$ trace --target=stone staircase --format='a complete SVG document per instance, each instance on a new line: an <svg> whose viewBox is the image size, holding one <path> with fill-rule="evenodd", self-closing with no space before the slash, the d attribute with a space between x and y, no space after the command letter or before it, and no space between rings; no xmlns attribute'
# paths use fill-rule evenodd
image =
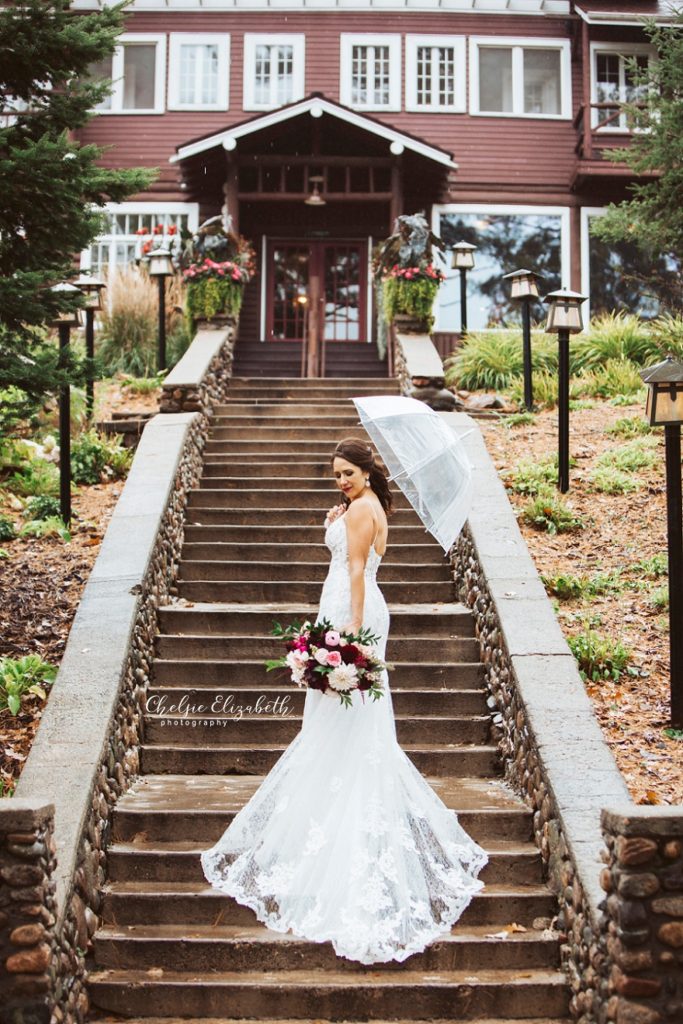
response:
<svg viewBox="0 0 683 1024"><path fill-rule="evenodd" d="M190 497L176 600L161 610L150 698L165 699L168 713L146 715L140 776L113 811L105 888L89 980L92 1021L143 1017L148 1024L171 1024L172 1020L288 1022L473 1020L486 1024L513 1020L552 1024L567 1019L568 988L559 967L559 938L549 927L557 904L543 880L541 859L532 839L531 811L503 783L497 762L471 614L456 601L445 558L399 492L379 581L392 612L387 657L396 665L390 677L400 743L470 834L487 849L491 858L481 877L486 882L450 934L404 962L366 966L336 957L332 947L266 929L251 911L207 885L201 870L199 852L215 842L300 728L304 693L264 670L263 660L280 649L269 633L273 623L315 613L328 563L321 520L338 497L330 476L329 454L338 438L352 434L363 436L350 395L397 392L392 380L233 379L230 402L215 409L201 482ZM233 707L288 695L293 714L199 714L196 705L210 706L216 695L232 698ZM174 716L167 707L185 696L196 710Z"/></svg>

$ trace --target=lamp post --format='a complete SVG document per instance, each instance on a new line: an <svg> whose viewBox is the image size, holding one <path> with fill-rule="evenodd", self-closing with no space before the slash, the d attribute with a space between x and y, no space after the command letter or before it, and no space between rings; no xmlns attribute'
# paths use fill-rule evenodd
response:
<svg viewBox="0 0 683 1024"><path fill-rule="evenodd" d="M550 304L545 331L549 333L557 333L559 342L558 365L558 487L562 494L569 490L569 336L573 333L579 333L583 328L581 305L586 297L576 292L565 289L560 289L547 295L544 301Z"/></svg>
<svg viewBox="0 0 683 1024"><path fill-rule="evenodd" d="M63 521L68 525L71 519L71 472L70 449L70 386L68 382L61 384L59 395L60 495L60 510ZM61 369L65 368L67 351L70 341L70 328L80 326L76 310L57 312L50 324L58 329L59 337L59 365ZM73 299L82 294L78 288L69 283L63 282L54 286L49 290L58 298Z"/></svg>
<svg viewBox="0 0 683 1024"><path fill-rule="evenodd" d="M85 329L86 356L91 361L94 357L94 323L95 313L102 310L101 293L105 286L104 282L94 277L87 272L79 276L73 284L85 294L85 303L82 312ZM86 381L86 410L88 418L92 418L94 406L94 381L91 368L89 369Z"/></svg>
<svg viewBox="0 0 683 1024"><path fill-rule="evenodd" d="M531 411L533 407L533 395L530 304L539 294L537 284L539 277L535 272L525 269L521 269L505 275L503 279L509 279L511 284L511 299L521 302L522 312L523 342L524 398L526 410Z"/></svg>
<svg viewBox="0 0 683 1024"><path fill-rule="evenodd" d="M676 728L683 728L683 634L681 628L683 621L683 527L681 473L681 424L683 420L683 365L668 354L665 360L641 371L640 375L648 387L646 410L651 425L664 426L667 506L668 568L669 602L671 724Z"/></svg>
<svg viewBox="0 0 683 1024"><path fill-rule="evenodd" d="M166 277L171 276L174 271L170 250L163 246L152 250L149 254L149 266L148 271L151 277L157 277L158 287L158 339L157 372L166 369L166 325L165 302L165 283Z"/></svg>
<svg viewBox="0 0 683 1024"><path fill-rule="evenodd" d="M460 273L461 328L461 336L465 336L468 328L467 321L467 291L466 282L468 270L473 269L475 265L474 254L477 247L464 241L460 241L453 246L452 255L452 269L457 269Z"/></svg>

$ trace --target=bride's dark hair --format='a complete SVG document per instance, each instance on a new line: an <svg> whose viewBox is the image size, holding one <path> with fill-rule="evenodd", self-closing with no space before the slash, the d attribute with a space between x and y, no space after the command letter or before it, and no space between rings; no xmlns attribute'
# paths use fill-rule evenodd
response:
<svg viewBox="0 0 683 1024"><path fill-rule="evenodd" d="M386 472L376 459L370 446L363 440L354 437L350 437L342 440L338 443L330 459L332 465L336 457L341 457L369 474L370 485L377 495L386 514L390 515L393 510L393 503ZM342 495L342 501L347 507L350 503L346 495Z"/></svg>

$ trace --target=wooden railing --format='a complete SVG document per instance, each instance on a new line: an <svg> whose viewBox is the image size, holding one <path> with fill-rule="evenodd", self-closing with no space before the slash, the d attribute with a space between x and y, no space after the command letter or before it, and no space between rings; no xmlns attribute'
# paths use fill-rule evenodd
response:
<svg viewBox="0 0 683 1024"><path fill-rule="evenodd" d="M591 103L590 105L582 104L579 108L573 122L578 135L575 151L580 158L588 160L602 157L601 147L596 150L594 146L596 138L605 128L613 127L624 114L624 107L612 101ZM597 125L592 124L592 110L603 111L609 111L609 115L599 120ZM619 126L620 131L627 135L631 134L631 128ZM645 104L636 104L641 108Z"/></svg>

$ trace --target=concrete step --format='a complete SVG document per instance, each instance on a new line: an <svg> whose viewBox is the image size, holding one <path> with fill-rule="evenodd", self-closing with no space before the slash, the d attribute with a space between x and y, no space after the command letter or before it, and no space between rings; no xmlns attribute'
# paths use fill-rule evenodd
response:
<svg viewBox="0 0 683 1024"><path fill-rule="evenodd" d="M179 567L178 578L182 580L237 580L241 581L266 580L273 583L292 580L323 583L329 571L329 562L296 561L282 560L287 557L284 551L280 551L280 557L269 560L258 559L253 561L239 560L227 561L200 559L183 550L183 557ZM387 583L424 582L444 583L445 566L431 563L421 564L407 560L401 564L381 562L377 576L379 585L383 588Z"/></svg>
<svg viewBox="0 0 683 1024"><path fill-rule="evenodd" d="M318 476L302 476L291 473L286 476L262 477L243 477L234 472L221 475L212 472L202 475L199 485L201 489L243 491L271 491L279 493L281 503L283 499L283 490L287 490L288 500L291 492L302 491L306 493L315 492L330 496L336 504L341 500L341 494L336 485L329 465L327 474ZM391 492L394 505L409 507L401 491L397 488L392 488Z"/></svg>
<svg viewBox="0 0 683 1024"><path fill-rule="evenodd" d="M108 883L103 887L101 912L104 923L125 924L219 924L246 925L253 924L254 914L250 907L243 906L205 881L165 882L139 880ZM462 927L477 925L489 925L493 931L514 921L530 928L536 918L551 919L556 910L556 900L546 886L489 885L475 895L457 923Z"/></svg>
<svg viewBox="0 0 683 1024"><path fill-rule="evenodd" d="M294 970L301 968L352 971L361 975L377 970L336 955L330 942L320 943L309 942L290 933L275 932L256 922L252 927L223 925L193 928L190 933L183 925L158 925L104 926L94 935L95 953L99 966L122 969L160 967L166 970L176 970L180 962L187 971L216 971L257 970L267 963L269 971ZM407 960L408 969L430 971L553 968L559 967L559 948L556 935L549 931L535 930L510 934L508 938L494 937L485 925L447 934ZM395 961L380 966L382 970L405 971L405 965ZM134 862L137 872L147 870L145 858L138 855ZM109 853L111 865L116 861L115 851L112 847ZM201 872L198 853L193 856L197 871ZM148 860L154 855L150 849Z"/></svg>
<svg viewBox="0 0 683 1024"><path fill-rule="evenodd" d="M177 841L182 838L212 845L219 839L236 814L252 796L263 781L264 772L259 774L226 776L219 773L189 775L185 773L157 773L150 771L137 778L117 802L112 815L112 841L131 842ZM444 777L436 773L424 772L430 785L448 808L456 812L459 822L473 838L487 848L490 843L524 844L532 841L532 816L530 808L500 780L459 773L460 777Z"/></svg>
<svg viewBox="0 0 683 1024"><path fill-rule="evenodd" d="M329 551L323 543L311 544L299 543L290 545L278 543L261 544L255 543L224 543L215 541L201 543L193 542L185 543L182 550L182 559L188 561L205 560L219 562L229 562L242 559L246 562L282 562L283 558L291 559L293 563L313 563L324 561L327 569L329 565ZM384 575L388 566L424 565L429 564L448 571L449 565L443 550L435 541L429 544L390 544L382 559L382 570Z"/></svg>
<svg viewBox="0 0 683 1024"><path fill-rule="evenodd" d="M264 680L272 679L273 685L285 677L277 672L267 675L262 660L220 660L204 661L156 658L153 664L151 677L155 685L183 689L191 687L225 687L242 692L245 688L260 687ZM399 662L394 661L390 676L390 682L394 706L398 708L396 696L405 690L404 700L410 703L406 694L413 691L425 694L447 693L477 689L483 694L484 668L480 662L433 663ZM288 681L285 685L292 689L293 685Z"/></svg>
<svg viewBox="0 0 683 1024"><path fill-rule="evenodd" d="M287 669L269 673L267 677L262 664L256 663L261 671L256 685L248 686L242 677L242 685L237 687L205 686L199 680L202 671L195 668L186 671L186 679L192 678L192 684L176 685L153 685L145 692L146 707L151 714L182 714L186 713L213 714L215 709L228 714L247 714L250 708L272 708L277 699L287 698L287 706L293 715L302 715L306 691L291 683ZM400 715L414 715L460 717L467 715L487 715L486 694L485 689L402 689L394 687L392 671L391 699L394 711ZM155 681L159 670L154 666ZM264 681L270 685L258 685Z"/></svg>
<svg viewBox="0 0 683 1024"><path fill-rule="evenodd" d="M146 743L211 748L215 746L243 744L290 744L301 730L302 718L295 715L287 697L279 701L273 701L274 713L243 714L238 717L229 713L169 714L160 715L147 713L144 719L144 734ZM485 746L489 740L491 725L489 715L455 717L395 714L396 730L399 744L435 743Z"/></svg>
<svg viewBox="0 0 683 1024"><path fill-rule="evenodd" d="M237 374L230 378L230 388L240 388L256 386L267 388L293 387L306 391L314 390L321 387L328 388L333 388L351 395L356 387L369 387L367 379L361 376L352 377L346 376L340 378L318 377L312 377L302 378L298 376L287 378L274 377L270 378L260 376L256 379ZM399 386L396 378L385 378L378 386L383 390L399 392Z"/></svg>
<svg viewBox="0 0 683 1024"><path fill-rule="evenodd" d="M198 507L277 509L281 510L284 504L287 509L302 508L308 510L321 510L323 520L330 507L337 505L340 500L340 493L330 481L321 481L318 487L294 487L291 491L286 487L278 487L259 489L250 486L232 490L230 485L221 487L220 480L216 478L202 482L203 486L189 490L188 503L188 510ZM404 494L399 492L392 494L394 506L397 510L408 510L416 515Z"/></svg>
<svg viewBox="0 0 683 1024"><path fill-rule="evenodd" d="M243 746L199 747L153 744L141 745L141 773L200 775L255 776L269 772L285 749L285 745L253 744L248 750ZM421 773L439 777L475 776L488 779L500 773L500 761L497 746L463 746L422 743L403 745L405 753Z"/></svg>
<svg viewBox="0 0 683 1024"><path fill-rule="evenodd" d="M232 660L238 663L243 658L256 661L280 657L285 649L282 641L272 636L260 635L231 636L158 634L155 640L157 655L162 658L208 660ZM426 637L421 641L409 638L393 637L390 633L387 645L387 658L389 662L407 660L422 664L442 659L451 663L461 661L474 662L479 654L479 642L471 637L444 638L440 636Z"/></svg>
<svg viewBox="0 0 683 1024"><path fill-rule="evenodd" d="M186 519L184 534L186 542L203 542L248 543L261 544L276 543L285 547L300 544L306 544L317 547L315 536L308 525L298 524L278 524L277 526L253 522L253 516L245 523L226 523L217 521L216 510L209 510L201 516L207 520L201 523L197 522L198 514L196 508L191 516ZM389 544L393 546L400 544L420 544L427 543L437 546L438 550L444 551L419 522L410 522L397 519L398 513L390 518L389 535ZM323 544L324 529L318 512L315 513L315 523L320 529L318 536L320 550L327 550ZM269 510L271 518L274 510Z"/></svg>
<svg viewBox="0 0 683 1024"><path fill-rule="evenodd" d="M303 416L296 424L282 424L282 420L277 420L273 423L254 424L249 427L250 436L256 441L279 442L307 442L326 443L334 447L342 437L352 436L360 438L367 444L369 439L363 427L358 426L354 429L347 425L322 425L313 418L308 423ZM208 440L238 440L244 436L244 427L240 424L224 427L211 423Z"/></svg>
<svg viewBox="0 0 683 1024"><path fill-rule="evenodd" d="M171 1016L165 1017L150 1016L142 1018L135 1015L125 1017L108 1013L106 1017L89 1016L89 1024L115 1024L115 1022L125 1022L125 1024L256 1024L253 1018L204 1017L200 1018ZM552 1018L544 1017L524 1018L527 1024L568 1024L569 1018L565 1016ZM509 1018L502 1019L486 1017L477 1019L477 1024L509 1024ZM444 1019L438 1020L433 1018L428 1021L422 1021L411 1019L410 1024L453 1024L452 1019ZM276 1021L271 1018L258 1020L258 1024L295 1024L292 1019L280 1019ZM297 1019L296 1024L324 1024L318 1019ZM344 1024L366 1024L362 1021L348 1021ZM375 1024L388 1024L388 1021L375 1021ZM403 1024L407 1024L404 1017Z"/></svg>
<svg viewBox="0 0 683 1024"><path fill-rule="evenodd" d="M249 486L257 486L251 482L261 478L279 481L272 486L283 486L283 478L306 478L317 483L323 479L333 484L332 466L327 451L316 460L301 456L298 461L279 459L275 460L256 462L248 455L242 456L221 456L221 454L207 456L204 463L202 477L232 477L250 481Z"/></svg>
<svg viewBox="0 0 683 1024"><path fill-rule="evenodd" d="M310 540L315 540L315 533L310 527L319 529L318 537L321 543L324 537L324 518L332 502L327 508L275 508L223 507L196 505L186 510L186 525L249 526L254 532L249 535L256 538L259 527L267 528L270 532L270 540L274 539L273 532L280 538L282 529L286 527L308 527L307 532ZM407 526L418 529L423 540L431 536L420 523L418 516L412 509L397 509L391 517L391 537L398 539L396 527Z"/></svg>
<svg viewBox="0 0 683 1024"><path fill-rule="evenodd" d="M351 399L334 407L324 404L317 404L284 402L269 405L235 401L221 412L214 410L211 420L212 427L249 426L256 426L260 428L284 425L302 425L314 428L318 426L346 426L353 427L359 425L359 415Z"/></svg>
<svg viewBox="0 0 683 1024"><path fill-rule="evenodd" d="M317 438L313 436L298 439L294 438L269 439L253 433L246 437L238 432L233 439L208 437L204 449L205 454L225 453L230 455L240 453L263 457L270 461L294 453L299 457L303 454L307 456L330 458L340 438L341 432L334 432L331 438ZM358 437L364 444L368 442L367 436L360 429L350 432L348 436Z"/></svg>
<svg viewBox="0 0 683 1024"><path fill-rule="evenodd" d="M259 606L197 604L190 607L179 605L166 605L159 608L159 624L161 633L247 636L255 632L261 635L269 634L276 623L313 620L317 613L317 605L304 606L288 604ZM469 609L460 602L439 604L388 605L391 618L391 643L394 639L419 636L474 637L474 620Z"/></svg>
<svg viewBox="0 0 683 1024"><path fill-rule="evenodd" d="M321 588L320 583L301 581L272 582L268 580L255 581L238 581L188 580L180 579L177 585L178 595L190 601L231 601L249 603L280 602L284 600L299 601L308 603L320 598ZM382 582L382 590L386 599L398 603L424 602L431 596L438 601L451 601L454 595L452 582Z"/></svg>

